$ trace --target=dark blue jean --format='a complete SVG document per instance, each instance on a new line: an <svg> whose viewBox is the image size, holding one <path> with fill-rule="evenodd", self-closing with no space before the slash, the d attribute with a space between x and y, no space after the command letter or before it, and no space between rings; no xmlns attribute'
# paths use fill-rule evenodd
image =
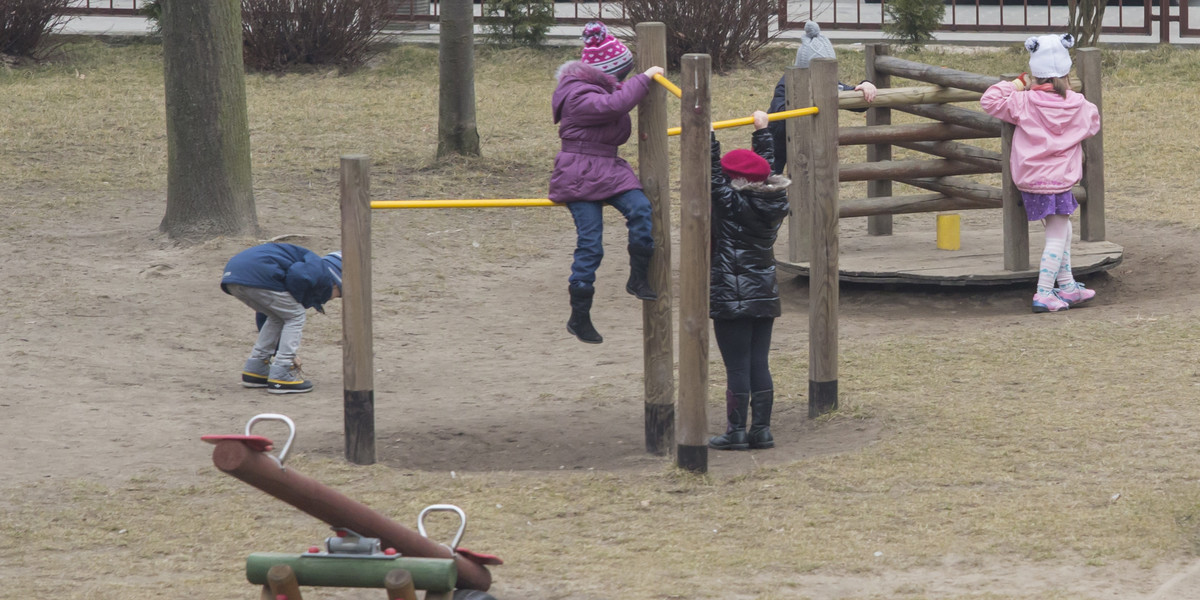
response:
<svg viewBox="0 0 1200 600"><path fill-rule="evenodd" d="M641 189L634 189L600 201L583 201L571 202L567 205L573 217L577 233L577 244L569 280L571 285L594 284L596 272L604 255L603 244L603 204L610 204L625 216L629 234L629 245L653 249L652 224L652 212L650 202Z"/></svg>

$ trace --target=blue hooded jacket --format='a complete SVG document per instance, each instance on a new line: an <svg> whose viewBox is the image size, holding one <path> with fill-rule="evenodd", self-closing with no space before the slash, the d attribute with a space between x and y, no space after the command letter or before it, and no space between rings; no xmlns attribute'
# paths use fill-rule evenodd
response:
<svg viewBox="0 0 1200 600"><path fill-rule="evenodd" d="M222 289L227 293L226 284L233 284L263 289L289 292L302 306L323 312L323 304L331 298L334 286L340 283L340 255L336 265L305 248L291 244L281 243L268 243L246 249L230 259L226 266L221 282Z"/></svg>

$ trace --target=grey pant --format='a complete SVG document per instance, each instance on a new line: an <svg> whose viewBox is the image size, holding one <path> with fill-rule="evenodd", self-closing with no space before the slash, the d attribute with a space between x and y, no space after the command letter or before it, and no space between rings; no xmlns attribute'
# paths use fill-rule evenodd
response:
<svg viewBox="0 0 1200 600"><path fill-rule="evenodd" d="M303 327L306 321L306 309L287 292L261 289L232 284L226 284L229 293L256 311L266 315L267 319L260 331L250 357L253 360L267 360L273 353L275 357L273 364L282 367L289 367L294 364L297 351L300 346Z"/></svg>

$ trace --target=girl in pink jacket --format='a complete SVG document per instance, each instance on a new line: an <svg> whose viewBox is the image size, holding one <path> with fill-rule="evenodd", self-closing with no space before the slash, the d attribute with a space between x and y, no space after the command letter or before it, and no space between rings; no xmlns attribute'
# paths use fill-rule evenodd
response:
<svg viewBox="0 0 1200 600"><path fill-rule="evenodd" d="M982 95L981 106L987 113L1016 126L1012 144L1010 161L1012 178L1022 197L1029 221L1042 220L1045 227L1045 246L1042 254L1037 289L1032 302L1033 312L1057 312L1092 299L1096 293L1074 280L1070 265L1071 215L1079 206L1070 189L1082 178L1082 141L1100 130L1100 116L1096 106L1069 88L1068 75L1072 65L1068 49L1075 43L1071 34L1031 37L1025 41L1025 46L1031 54L1029 66L1034 83L1027 91L1025 78L995 83Z"/></svg>

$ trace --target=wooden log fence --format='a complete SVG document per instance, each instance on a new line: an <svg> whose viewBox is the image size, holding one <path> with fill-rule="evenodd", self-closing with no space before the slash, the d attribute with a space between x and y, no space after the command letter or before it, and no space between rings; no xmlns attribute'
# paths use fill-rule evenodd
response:
<svg viewBox="0 0 1200 600"><path fill-rule="evenodd" d="M788 225L790 262L809 262L809 416L816 416L838 407L838 223L841 218L870 216L870 235L891 235L891 214L1001 208L1004 216L1004 263L1007 270L1028 269L1028 225L1007 169L1012 127L983 113L946 104L978 101L984 89L1002 78L919 64L889 56L886 45L874 44L867 47L867 72L885 86L893 75L933 85L879 89L875 101L867 105L860 92L836 92L837 60L815 58L809 68L790 67L785 74L788 111L816 106L815 116L787 121L792 210ZM673 370L671 324L669 172L666 159L665 90L657 86L639 108L639 159L643 183L653 206L656 253L649 273L660 300L644 304L646 449L660 455L674 447L678 467L695 472L707 471L708 320L709 200L710 61L706 54L684 56L681 122L681 237L678 400ZM369 164L365 156L347 156L342 161L342 226L346 289L344 355L346 362L347 458L364 465L374 461L373 401L370 336ZM1102 139L1098 135L1085 143L1085 177L1074 191L1085 208L1081 217L1084 240L1104 239ZM665 31L659 23L638 24L640 69L665 58ZM1083 94L1100 106L1100 51L1085 48L1076 52ZM838 202L838 188L841 181L868 181L868 198ZM867 126L838 127L838 108L869 108ZM867 145L867 163L838 165L838 146ZM934 120L928 123L892 124L890 108ZM962 139L1001 138L1000 153L962 143ZM892 145L937 158L893 160ZM983 184L960 176L1001 173L1001 187ZM904 183L933 193L894 196L892 182Z"/></svg>
<svg viewBox="0 0 1200 600"><path fill-rule="evenodd" d="M914 62L889 55L886 44L869 44L866 51L868 77L880 87L874 102L868 104L859 92L841 92L836 100L839 108L868 108L867 126L837 128L837 145L866 145L868 162L838 165L836 182L868 181L867 198L846 200L835 211L839 218L868 216L868 235L891 235L890 215L910 213L1001 208L1002 212L1004 269L1012 271L1029 270L1029 229L1018 191L1012 183L1008 164L1014 127L978 110L952 105L957 102L978 102L985 90L1005 77L978 74ZM1085 161L1084 180L1072 190L1081 204L1081 239L1088 241L1104 240L1103 193L1103 145L1099 134L1084 143ZM1099 53L1092 48L1077 51L1078 77L1071 78L1071 87L1101 107ZM804 262L815 256L803 248L814 235L808 216L794 212L789 227L790 236L789 255L791 262ZM808 198L813 186L811 157L797 147L790 169L794 177L793 197ZM926 118L931 122L892 124L892 110ZM891 186L895 181L933 193L894 196ZM966 144L963 140L1000 138L1001 152ZM961 176L999 173L1000 185L986 185ZM935 158L894 158L891 151L894 146ZM892 76L912 80L922 85L891 88ZM804 100L789 96L789 108ZM806 79L795 77L797 84Z"/></svg>

